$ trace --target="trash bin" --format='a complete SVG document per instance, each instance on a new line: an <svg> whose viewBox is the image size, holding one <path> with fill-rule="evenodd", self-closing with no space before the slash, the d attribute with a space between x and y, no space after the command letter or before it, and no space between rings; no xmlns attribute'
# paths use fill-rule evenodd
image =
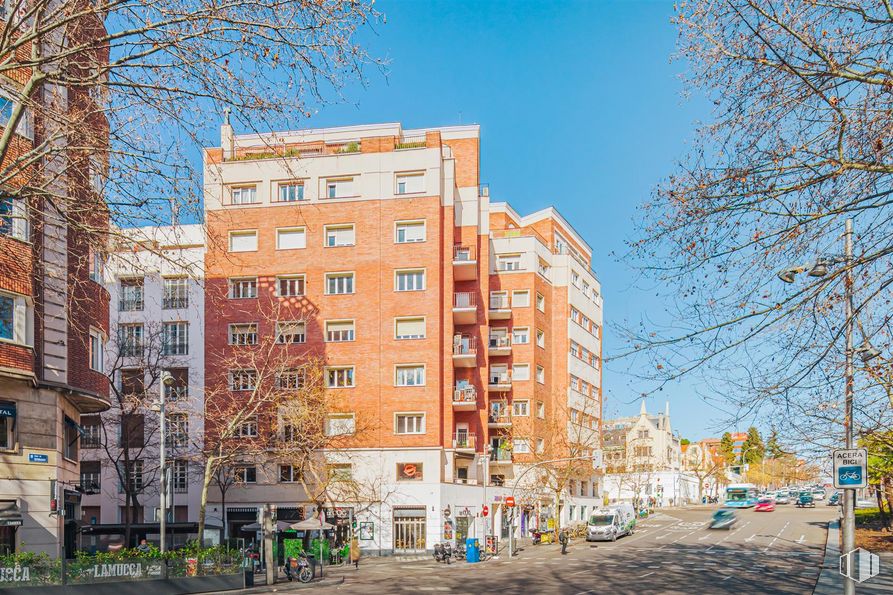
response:
<svg viewBox="0 0 893 595"><path fill-rule="evenodd" d="M253 569L245 569L244 574L244 579L245 587L248 588L254 587L254 573Z"/></svg>
<svg viewBox="0 0 893 595"><path fill-rule="evenodd" d="M467 538L465 543L466 547L466 561L469 563L475 563L480 562L480 547L478 538Z"/></svg>

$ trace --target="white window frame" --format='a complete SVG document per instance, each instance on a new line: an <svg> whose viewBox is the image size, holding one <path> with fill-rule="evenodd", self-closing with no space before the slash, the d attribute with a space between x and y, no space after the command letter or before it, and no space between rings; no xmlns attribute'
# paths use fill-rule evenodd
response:
<svg viewBox="0 0 893 595"><path fill-rule="evenodd" d="M296 469L294 465L290 464L279 464L279 483L293 483L297 482L300 478L300 473ZM288 471L288 479L283 479L283 471L287 469Z"/></svg>
<svg viewBox="0 0 893 595"><path fill-rule="evenodd" d="M545 370L543 366L537 365L535 373L536 381L541 384L545 384Z"/></svg>
<svg viewBox="0 0 893 595"><path fill-rule="evenodd" d="M244 230L233 230L229 231L228 240L228 251L231 253L254 252L258 251L258 231L255 229L248 229ZM252 248L234 249L233 242L234 238L253 238L254 243Z"/></svg>
<svg viewBox="0 0 893 595"><path fill-rule="evenodd" d="M395 195L400 196L414 194L422 194L426 191L425 184L425 171L416 171L414 172L401 172L395 173Z"/></svg>
<svg viewBox="0 0 893 595"><path fill-rule="evenodd" d="M394 383L395 387L424 387L426 384L426 364L395 364ZM401 371L410 371L414 377L413 381L420 380L416 383L407 383L407 378L405 374L401 380Z"/></svg>
<svg viewBox="0 0 893 595"><path fill-rule="evenodd" d="M304 274L295 274L293 275L280 275L276 277L276 293L277 297L300 297L306 295L306 278ZM282 282L285 281L289 282L294 281L296 292L286 294L282 292ZM300 284L300 290L297 289Z"/></svg>
<svg viewBox="0 0 893 595"><path fill-rule="evenodd" d="M8 194L0 194L0 203L6 203L9 205L4 214L0 215L0 235L12 238L26 242L30 240L30 225L29 210L25 199L21 197L15 196Z"/></svg>
<svg viewBox="0 0 893 595"><path fill-rule="evenodd" d="M286 227L276 228L276 250L293 250L306 249L307 245L307 235L305 227L298 226L296 227ZM285 234L291 236L293 235L296 238L300 237L302 241L296 242L301 245L287 247L283 247L282 237Z"/></svg>
<svg viewBox="0 0 893 595"><path fill-rule="evenodd" d="M104 334L99 330L91 328L89 332L90 341L89 358L89 363L90 369L104 374L104 342L105 344Z"/></svg>
<svg viewBox="0 0 893 595"><path fill-rule="evenodd" d="M536 294L536 309L541 312L545 312L545 296L538 291Z"/></svg>
<svg viewBox="0 0 893 595"><path fill-rule="evenodd" d="M258 345L259 325L255 322L239 322L228 324L228 344L236 346L253 345Z"/></svg>
<svg viewBox="0 0 893 595"><path fill-rule="evenodd" d="M506 290L497 290L495 291L490 291L489 298L489 305L490 309L511 309L510 293ZM499 305L494 307L494 301L498 301Z"/></svg>
<svg viewBox="0 0 893 595"><path fill-rule="evenodd" d="M521 253L515 254L498 254L496 257L496 266L497 272L515 272L525 270L523 266Z"/></svg>
<svg viewBox="0 0 893 595"><path fill-rule="evenodd" d="M517 438L512 441L512 451L517 454L530 454L531 452L530 445L528 440L523 438Z"/></svg>
<svg viewBox="0 0 893 595"><path fill-rule="evenodd" d="M229 390L232 392L250 391L256 389L257 378L257 374L256 370L248 369L235 369L228 371ZM242 384L236 385L235 382L236 376L241 380L242 376L251 381L247 384L243 385Z"/></svg>
<svg viewBox="0 0 893 595"><path fill-rule="evenodd" d="M240 184L229 186L230 198L230 205L236 206L241 205L258 204L259 202L257 196L257 185ZM245 194L251 200L245 200ZM237 195L240 199L237 201Z"/></svg>
<svg viewBox="0 0 893 595"><path fill-rule="evenodd" d="M536 329L536 346L545 349L545 332L541 329Z"/></svg>
<svg viewBox="0 0 893 595"><path fill-rule="evenodd" d="M394 244L401 244L422 243L427 241L427 221L423 219L421 220L403 220L395 221L394 240ZM420 239L400 240L400 236L401 226L405 226L415 228L420 226L422 231ZM406 235L404 228L404 239Z"/></svg>
<svg viewBox="0 0 893 595"><path fill-rule="evenodd" d="M325 342L329 343L352 342L356 340L356 325L354 319L333 319L324 321L324 326L325 334L324 338ZM332 330L328 327L331 325L345 325L349 323L350 325L350 329L338 329ZM329 335L334 332L341 333L348 333L345 338L341 338L343 335L337 335L335 339Z"/></svg>
<svg viewBox="0 0 893 595"><path fill-rule="evenodd" d="M511 295L511 308L521 308L530 306L530 290L524 289L526 290L512 290ZM520 298L521 303L518 303Z"/></svg>
<svg viewBox="0 0 893 595"><path fill-rule="evenodd" d="M513 327L511 331L512 341L512 345L528 345L530 342L530 327Z"/></svg>
<svg viewBox="0 0 893 595"><path fill-rule="evenodd" d="M27 346L33 346L34 311L32 299L26 296L10 292L0 291L0 296L8 305L11 312L10 325L11 333L10 337L6 337L0 338L0 342L11 343Z"/></svg>
<svg viewBox="0 0 893 595"><path fill-rule="evenodd" d="M325 378L326 388L331 389L339 389L354 388L356 385L356 373L355 366L330 366L325 368L326 377ZM338 385L337 383L333 385L330 381L330 372L334 372L337 374L340 372L346 372L350 372L349 376L350 384Z"/></svg>
<svg viewBox="0 0 893 595"><path fill-rule="evenodd" d="M347 224L333 224L325 225L323 237L324 242L323 246L327 248L340 247L356 246L356 229L353 223ZM350 242L342 243L330 243L330 232L334 232L335 235L331 236L333 240L337 239L337 231L349 230L351 235Z"/></svg>
<svg viewBox="0 0 893 595"><path fill-rule="evenodd" d="M540 419L545 419L545 401L536 401L536 417Z"/></svg>
<svg viewBox="0 0 893 595"><path fill-rule="evenodd" d="M306 188L303 180L286 180L276 182L276 202L281 203L301 202L306 200ZM289 198L283 199L283 190L286 190L285 195L291 194L291 191L285 189L293 189L291 188L298 189L294 191L294 198Z"/></svg>
<svg viewBox="0 0 893 595"><path fill-rule="evenodd" d="M426 317L422 316L406 316L404 317L395 317L394 322L394 336L395 340L416 340L425 339L427 330L426 323ZM411 335L401 336L398 331L398 329L400 322L416 322L421 320L423 334L419 335Z"/></svg>
<svg viewBox="0 0 893 595"><path fill-rule="evenodd" d="M255 465L240 465L235 467L235 471L234 476L237 482L240 482L244 484L257 484L257 469ZM253 479L249 480L248 477L249 468L253 470Z"/></svg>
<svg viewBox="0 0 893 595"><path fill-rule="evenodd" d="M229 290L228 294L229 299L253 299L257 298L258 292L258 281L257 277L237 277L229 279Z"/></svg>
<svg viewBox="0 0 893 595"><path fill-rule="evenodd" d="M306 342L306 323L303 321L276 321L276 344L300 344ZM286 325L294 325L294 329L287 329ZM293 337L293 340L286 340L286 337Z"/></svg>
<svg viewBox="0 0 893 595"><path fill-rule="evenodd" d="M331 413L326 417L324 430L326 436L334 437L339 436L345 436L354 435L356 432L356 415L353 413ZM331 425L334 420L340 420L349 422L347 425L346 431L333 431L335 428Z"/></svg>
<svg viewBox="0 0 893 595"><path fill-rule="evenodd" d="M350 198L358 196L356 189L356 183L357 181L355 176L334 176L332 177L323 178L322 182L323 190L321 194L322 199L330 199ZM334 187L334 192L331 191Z"/></svg>
<svg viewBox="0 0 893 595"><path fill-rule="evenodd" d="M427 272L425 268L410 268L406 269L395 269L394 286L394 291L399 292L404 292L425 291L427 287ZM401 277L406 275L410 275L413 280L412 284L413 288L400 288L400 281ZM420 273L421 275L421 287L415 287L416 282L414 277Z"/></svg>
<svg viewBox="0 0 893 595"><path fill-rule="evenodd" d="M188 355L189 347L189 323L186 321L165 321L162 327L162 355ZM170 341L172 337L180 339L177 341ZM177 329L171 333L170 329Z"/></svg>
<svg viewBox="0 0 893 595"><path fill-rule="evenodd" d="M513 363L511 369L511 377L513 381L523 381L530 380L530 363ZM519 370L526 370L526 373L519 373Z"/></svg>
<svg viewBox="0 0 893 595"><path fill-rule="evenodd" d="M394 415L394 435L422 435L426 434L426 414L423 412L396 412ZM420 421L415 422L411 425L415 426L414 431L399 431L400 427L400 418L420 418ZM404 423L404 430L408 427L406 423Z"/></svg>
<svg viewBox="0 0 893 595"><path fill-rule="evenodd" d="M522 399L520 400L514 400L512 403L512 417L529 417L530 413L530 401L526 399Z"/></svg>
<svg viewBox="0 0 893 595"><path fill-rule="evenodd" d="M350 271L345 271L341 272L327 272L324 277L325 281L324 295L350 295L356 293L356 276L354 272ZM350 279L351 291L337 292L330 292L329 281L336 277L349 277ZM339 283L345 283L344 281Z"/></svg>

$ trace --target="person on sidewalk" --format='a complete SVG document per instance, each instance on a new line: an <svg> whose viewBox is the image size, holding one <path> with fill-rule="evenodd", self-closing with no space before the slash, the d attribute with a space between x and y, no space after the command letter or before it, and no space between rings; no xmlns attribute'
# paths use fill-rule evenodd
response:
<svg viewBox="0 0 893 595"><path fill-rule="evenodd" d="M350 557L350 562L354 564L357 571L361 553L360 549L358 537L355 536L351 538L350 545L349 553Z"/></svg>
<svg viewBox="0 0 893 595"><path fill-rule="evenodd" d="M558 538L559 542L561 545L561 554L564 555L567 553L567 547L569 539L566 529L562 528L559 533Z"/></svg>

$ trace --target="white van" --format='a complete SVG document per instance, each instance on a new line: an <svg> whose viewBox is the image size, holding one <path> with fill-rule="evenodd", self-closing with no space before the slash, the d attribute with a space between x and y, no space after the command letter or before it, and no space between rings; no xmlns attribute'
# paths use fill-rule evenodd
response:
<svg viewBox="0 0 893 595"><path fill-rule="evenodd" d="M622 503L613 505L594 511L588 519L586 541L593 541L606 540L615 541L619 537L635 533L636 517L634 508L628 503Z"/></svg>

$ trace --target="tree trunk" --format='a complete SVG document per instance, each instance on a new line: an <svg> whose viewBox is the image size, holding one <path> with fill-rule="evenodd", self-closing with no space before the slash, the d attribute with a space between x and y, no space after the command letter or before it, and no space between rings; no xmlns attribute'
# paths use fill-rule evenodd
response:
<svg viewBox="0 0 893 595"><path fill-rule="evenodd" d="M893 484L890 477L885 477L882 482L882 486L884 490L885 499L886 499L889 511L893 514Z"/></svg>
<svg viewBox="0 0 893 595"><path fill-rule="evenodd" d="M206 514L208 491L212 476L213 458L209 457L206 462L204 471L200 501L200 505L198 521L198 535L199 545L203 547L204 535L204 530L206 518Z"/></svg>
<svg viewBox="0 0 893 595"><path fill-rule="evenodd" d="M890 525L888 515L884 509L884 505L882 493L883 487L883 481L875 486L876 490L876 498L878 505L879 509L879 513L883 527L889 529Z"/></svg>

